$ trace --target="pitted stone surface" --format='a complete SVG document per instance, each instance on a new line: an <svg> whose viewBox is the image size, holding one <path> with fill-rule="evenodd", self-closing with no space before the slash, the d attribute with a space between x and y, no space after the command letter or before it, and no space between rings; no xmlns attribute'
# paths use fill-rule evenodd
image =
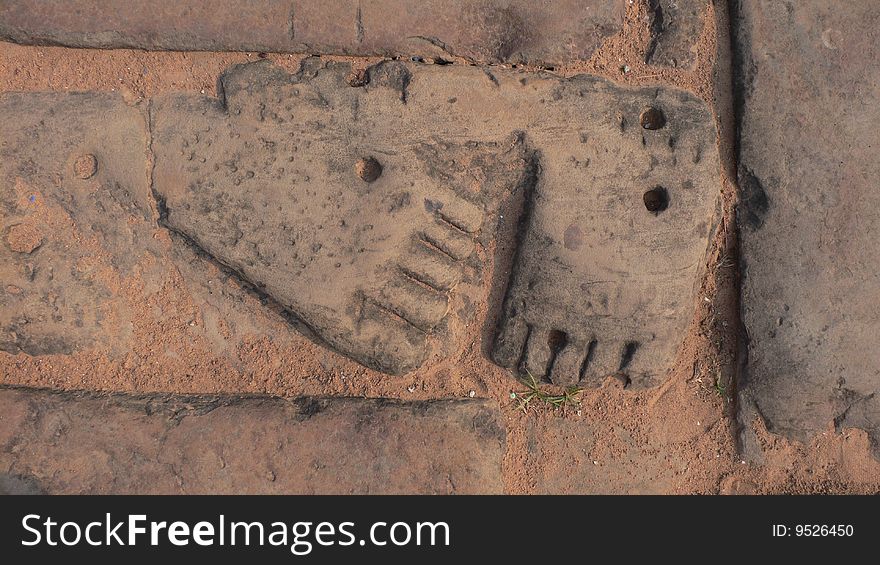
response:
<svg viewBox="0 0 880 565"><path fill-rule="evenodd" d="M348 85L349 66L308 59L294 76L263 62L233 68L221 78L221 98L174 94L134 108L106 95L6 95L0 100L4 183L3 350L34 355L75 352L96 341L124 342L131 315L117 298L129 272L154 291L164 275L151 272L167 253L156 240L156 219L192 245L298 319L297 329L363 364L390 373L409 372L427 360L431 335L444 338L449 319L474 313L448 306L460 283L478 284L485 272L475 248L490 249L501 219L498 211L503 202L525 200L524 218L493 356L502 365L562 383L590 382L623 368L637 384L652 382L670 361L687 325L714 209L717 165L711 120L704 106L688 94L660 89L627 89L587 75L566 80L547 74L389 62L370 68L365 86ZM199 265L186 263L180 272L196 281ZM149 154L154 158L150 190Z"/></svg>
<svg viewBox="0 0 880 565"><path fill-rule="evenodd" d="M518 189L526 177L525 147L519 135L492 135L486 140L447 135L419 125L416 114L435 110L433 101L407 100L411 70L398 62L371 68L369 86L359 89L346 84L347 68L306 69L292 77L267 63L235 67L222 80L224 99L175 95L158 102L154 111L155 191L164 212L163 222L291 311L324 342L364 364L385 372L404 373L424 362L428 335L447 318L449 292L474 269L468 264L484 223L487 214L492 215L503 195ZM372 159L381 167L366 179L358 171L365 159Z"/></svg>
<svg viewBox="0 0 880 565"><path fill-rule="evenodd" d="M291 76L265 62L236 67L221 79L223 98L170 96L156 102L153 114L156 196L162 201L163 222L294 313L325 342L362 363L394 374L411 370L425 360L427 335L441 328L447 313L447 295L467 271L473 243L490 244L500 198L528 188L527 215L493 357L502 365L568 382L627 368L639 384L649 382L670 362L693 312L693 287L698 283L715 207L718 165L712 118L705 105L685 93L660 89L625 89L593 77L558 78L551 75L391 62L370 69L366 87L348 86L348 66L307 60L301 72ZM368 183L357 170L365 157L381 163L381 175ZM639 121L649 107L663 113L662 127L646 130ZM646 210L645 193L661 189L664 209Z"/></svg>
<svg viewBox="0 0 880 565"><path fill-rule="evenodd" d="M647 62L652 64L680 68L691 68L696 58L696 45L704 25L704 17L708 10L709 0L650 0L649 5L650 10L652 38L647 58Z"/></svg>
<svg viewBox="0 0 880 565"><path fill-rule="evenodd" d="M152 248L152 213L147 165L146 115L140 109L126 105L120 97L100 94L4 94L0 99L0 221L3 239L0 243L0 349L12 353L42 354L69 353L90 344L103 329L107 303L115 291L114 280L101 270L99 256L103 254L122 273L129 273L139 259Z"/></svg>
<svg viewBox="0 0 880 565"><path fill-rule="evenodd" d="M499 364L559 384L597 386L605 376L623 371L634 386L653 386L669 367L693 316L695 289L701 277L718 194L714 123L706 106L683 93L655 89L625 90L597 81L573 107L577 111L567 131L546 127L559 138L535 145L544 149L541 175L534 190L505 301L503 317L492 355ZM665 119L647 122L639 117L660 111Z"/></svg>
<svg viewBox="0 0 880 565"><path fill-rule="evenodd" d="M878 311L880 250L876 234L880 228L880 196L875 183L880 174L877 133L880 72L880 6L873 2L840 3L827 0L791 2L741 0L733 13L738 64L736 79L740 100L739 179L742 195L738 218L741 230L743 272L742 311L748 338L747 362L742 378L744 418L750 420L757 410L772 431L803 440L834 426L865 428L877 442L880 438L880 352L874 340L880 328Z"/></svg>
<svg viewBox="0 0 880 565"><path fill-rule="evenodd" d="M488 400L464 400L420 402L337 398L331 399L309 398L290 400L261 397L197 397L105 395L0 389L0 492L64 494L492 494L502 493L501 466L505 437L497 407Z"/></svg>
<svg viewBox="0 0 880 565"><path fill-rule="evenodd" d="M617 33L623 24L624 0L558 0L546 5L525 0L424 0L416 5L408 0L253 0L244 3L225 0L156 0L149 2L131 2L127 0L9 0L0 4L0 38L26 44L56 44L78 47L196 50L264 51L387 56L461 56L477 62L504 62L555 65L588 59L605 38Z"/></svg>

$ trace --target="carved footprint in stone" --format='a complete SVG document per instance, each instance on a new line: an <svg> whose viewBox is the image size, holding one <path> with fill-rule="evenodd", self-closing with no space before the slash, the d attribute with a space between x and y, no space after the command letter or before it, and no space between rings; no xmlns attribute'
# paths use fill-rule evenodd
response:
<svg viewBox="0 0 880 565"><path fill-rule="evenodd" d="M412 370L425 361L428 334L442 324L449 309L449 293L467 273L466 262L488 214L492 214L500 192L520 183L525 167L523 143L518 136L487 142L442 141L408 142L401 140L407 126L406 86L411 74L401 63L385 63L370 69L367 87L352 87L347 83L348 66L307 60L298 74L291 75L265 62L234 67L221 78L221 99L175 95L158 101L150 114L154 133L154 191L162 204L163 224L183 236L294 314L320 340L361 363L393 375Z"/></svg>
<svg viewBox="0 0 880 565"><path fill-rule="evenodd" d="M559 384L594 386L610 374L625 373L635 386L649 386L671 364L694 312L695 287L700 280L718 192L714 123L705 105L683 93L653 89L631 91L601 86L593 89L594 102L611 101L612 108L599 106L585 110L579 143L543 156L541 180L532 195L492 354L498 364Z"/></svg>

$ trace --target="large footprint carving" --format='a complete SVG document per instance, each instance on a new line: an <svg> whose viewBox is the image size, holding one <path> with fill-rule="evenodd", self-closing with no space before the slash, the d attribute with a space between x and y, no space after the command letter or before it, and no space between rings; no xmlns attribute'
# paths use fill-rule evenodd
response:
<svg viewBox="0 0 880 565"><path fill-rule="evenodd" d="M406 86L411 74L402 63L385 63L370 69L366 88L348 86L346 66L307 61L298 74L290 75L263 61L233 68L221 78L221 99L175 95L157 101L151 112L155 160L154 191L161 204L164 225L182 235L296 315L323 342L367 366L392 374L408 372L425 361L427 335L441 324L448 313L448 296L466 271L464 263L473 253L474 241L501 192L522 182L526 165L523 143L518 135L483 143L466 140L403 142L401 136L407 126Z"/></svg>

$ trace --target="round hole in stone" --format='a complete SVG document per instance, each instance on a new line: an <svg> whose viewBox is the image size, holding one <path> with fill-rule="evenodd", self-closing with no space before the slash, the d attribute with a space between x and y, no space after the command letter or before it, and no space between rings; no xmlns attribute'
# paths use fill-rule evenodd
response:
<svg viewBox="0 0 880 565"><path fill-rule="evenodd" d="M658 214L667 209L669 204L669 196L667 190L661 186L657 186L645 192L643 196L643 200L645 207L650 213Z"/></svg>
<svg viewBox="0 0 880 565"><path fill-rule="evenodd" d="M555 354L562 350L567 344L568 340L566 332L556 329L551 329L548 335L548 346L553 353Z"/></svg>
<svg viewBox="0 0 880 565"><path fill-rule="evenodd" d="M664 127L666 122L664 114L660 109L653 107L648 107L641 112L640 119L640 123L643 128L647 130L656 130Z"/></svg>
<svg viewBox="0 0 880 565"><path fill-rule="evenodd" d="M364 182L372 183L381 176L383 168L379 162L374 157L366 157L358 160L355 166L356 173Z"/></svg>

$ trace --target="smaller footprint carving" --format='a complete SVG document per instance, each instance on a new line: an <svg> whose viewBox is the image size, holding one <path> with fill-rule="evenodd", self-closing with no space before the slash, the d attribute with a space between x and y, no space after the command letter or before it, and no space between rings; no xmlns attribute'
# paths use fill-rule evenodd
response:
<svg viewBox="0 0 880 565"><path fill-rule="evenodd" d="M700 279L718 193L714 126L711 116L699 102L684 94L652 90L618 91L613 98L618 107L594 113L582 128L579 142L562 151L544 152L541 162L542 177L528 201L524 226L492 354L499 365L561 385L595 386L608 376L617 375L635 386L651 386L669 368L693 315L695 288Z"/></svg>
<svg viewBox="0 0 880 565"><path fill-rule="evenodd" d="M159 270L144 266L161 253L155 239L146 162L147 134L142 108L127 105L121 96L95 93L7 93L0 96L0 292L0 351L35 356L73 353L101 344L112 351L123 345L126 335L106 312L117 311L124 319L126 307L119 299L107 271L127 276L136 270L146 285L154 282Z"/></svg>

